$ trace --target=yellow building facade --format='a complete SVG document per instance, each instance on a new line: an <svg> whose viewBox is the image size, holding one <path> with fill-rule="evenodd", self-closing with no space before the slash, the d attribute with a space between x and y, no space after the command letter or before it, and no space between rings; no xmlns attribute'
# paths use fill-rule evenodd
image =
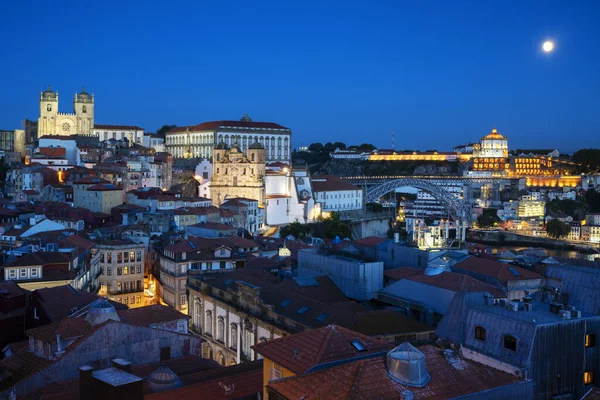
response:
<svg viewBox="0 0 600 400"><path fill-rule="evenodd" d="M38 137L46 135L64 135L87 134L92 134L94 126L94 97L86 92L84 88L74 96L72 113L62 113L58 111L59 103L59 98L58 91L52 91L48 85L48 89L40 94L40 116L38 120Z"/></svg>

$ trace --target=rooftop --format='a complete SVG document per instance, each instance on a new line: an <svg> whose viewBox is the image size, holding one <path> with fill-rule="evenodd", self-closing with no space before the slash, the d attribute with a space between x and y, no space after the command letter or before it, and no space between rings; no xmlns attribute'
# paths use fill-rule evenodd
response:
<svg viewBox="0 0 600 400"><path fill-rule="evenodd" d="M160 305L153 305L149 306L130 309L119 310L118 314L121 321L127 323L134 325L146 326L179 320L189 319L190 317L178 311L171 307Z"/></svg>
<svg viewBox="0 0 600 400"><path fill-rule="evenodd" d="M496 261L488 258L476 257L470 256L454 265L452 269L467 271L496 278L505 285L510 281L537 279L542 279L541 275L523 268L509 264Z"/></svg>
<svg viewBox="0 0 600 400"><path fill-rule="evenodd" d="M321 328L288 336L257 344L253 346L254 350L263 356L281 365L285 368L297 374L305 373L317 366L341 360L387 352L393 348L390 344L336 325L329 325Z"/></svg>
<svg viewBox="0 0 600 400"><path fill-rule="evenodd" d="M388 375L385 356L374 357L347 363L307 374L269 382L268 387L288 399L318 399L322 400L347 399L377 399L381 400L405 398L401 395L405 391L411 391L415 399L443 399L458 398L471 393L483 392L490 389L519 382L521 379L515 376L478 363L459 358L448 362L441 349L430 345L418 348L425 356L426 367L432 379L422 388L400 384Z"/></svg>

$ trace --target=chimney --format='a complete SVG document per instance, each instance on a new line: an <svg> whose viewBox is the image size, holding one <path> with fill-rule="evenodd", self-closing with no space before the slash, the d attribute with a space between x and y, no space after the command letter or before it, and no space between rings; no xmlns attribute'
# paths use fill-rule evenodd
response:
<svg viewBox="0 0 600 400"><path fill-rule="evenodd" d="M93 398L92 384L93 376L92 378L93 367L88 365L83 366L79 367L79 399L89 399Z"/></svg>
<svg viewBox="0 0 600 400"><path fill-rule="evenodd" d="M404 400L414 400L414 395L412 391L408 390L403 390L401 394L402 394Z"/></svg>
<svg viewBox="0 0 600 400"><path fill-rule="evenodd" d="M113 359L112 361L111 359L111 364L113 367L128 373L131 373L132 369L132 363L129 361L122 359Z"/></svg>
<svg viewBox="0 0 600 400"><path fill-rule="evenodd" d="M56 335L57 348L56 355L59 356L63 354L63 345L60 333Z"/></svg>

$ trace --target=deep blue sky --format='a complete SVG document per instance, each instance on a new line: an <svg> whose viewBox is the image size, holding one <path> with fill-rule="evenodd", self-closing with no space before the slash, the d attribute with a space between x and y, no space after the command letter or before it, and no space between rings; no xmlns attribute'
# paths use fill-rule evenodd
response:
<svg viewBox="0 0 600 400"><path fill-rule="evenodd" d="M198 1L117 1L73 2L37 1L1 1L0 48L0 128L17 129L24 118L38 119L38 95L49 84L60 92L62 111L72 111L72 94L83 85L96 96L96 123L137 124L152 132L163 124L187 125L215 119L237 119L247 112L254 120L271 120L290 127L294 133L294 146L320 141L370 142L389 149L391 131L396 132L396 148L449 149L456 144L477 140L494 126L509 137L509 147L555 147L565 151L600 145L600 1L379 1L375 2L277 1L268 2ZM546 37L556 40L557 50L551 55L542 54L540 47Z"/></svg>

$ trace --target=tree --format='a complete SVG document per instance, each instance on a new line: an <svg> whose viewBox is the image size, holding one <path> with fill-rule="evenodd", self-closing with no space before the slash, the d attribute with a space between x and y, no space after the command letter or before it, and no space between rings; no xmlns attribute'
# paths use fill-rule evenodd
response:
<svg viewBox="0 0 600 400"><path fill-rule="evenodd" d="M316 143L312 143L309 147L309 151L314 152L320 152L323 150L323 146L321 143L317 142Z"/></svg>
<svg viewBox="0 0 600 400"><path fill-rule="evenodd" d="M549 236L553 238L559 239L565 237L570 233L571 227L567 224L557 219L552 219L546 223L546 231Z"/></svg>
<svg viewBox="0 0 600 400"><path fill-rule="evenodd" d="M368 143L364 143L357 147L361 151L372 151L376 149L377 148L373 145Z"/></svg>
<svg viewBox="0 0 600 400"><path fill-rule="evenodd" d="M600 166L600 149L595 149L589 148L587 149L581 149L574 153L572 158L575 163L582 164L582 171L586 172L591 169L598 169Z"/></svg>
<svg viewBox="0 0 600 400"><path fill-rule="evenodd" d="M172 129L176 127L176 125L164 125L156 131L156 133L158 136L162 136L167 132Z"/></svg>
<svg viewBox="0 0 600 400"><path fill-rule="evenodd" d="M492 208L488 209L484 209L482 214L477 219L478 226L481 228L488 228L496 226L500 221L499 217L497 215L497 210Z"/></svg>
<svg viewBox="0 0 600 400"><path fill-rule="evenodd" d="M283 227L281 233L281 237L286 237L290 235L294 236L297 239L301 239L307 236L311 231L311 226L306 224L301 224L298 222L295 222Z"/></svg>
<svg viewBox="0 0 600 400"><path fill-rule="evenodd" d="M585 200L587 203L589 210L590 213L596 213L600 212L600 195L596 190L593 189L589 190L585 193Z"/></svg>
<svg viewBox="0 0 600 400"><path fill-rule="evenodd" d="M342 142L336 142L334 143L333 144L334 148L345 149L346 149L346 144Z"/></svg>

